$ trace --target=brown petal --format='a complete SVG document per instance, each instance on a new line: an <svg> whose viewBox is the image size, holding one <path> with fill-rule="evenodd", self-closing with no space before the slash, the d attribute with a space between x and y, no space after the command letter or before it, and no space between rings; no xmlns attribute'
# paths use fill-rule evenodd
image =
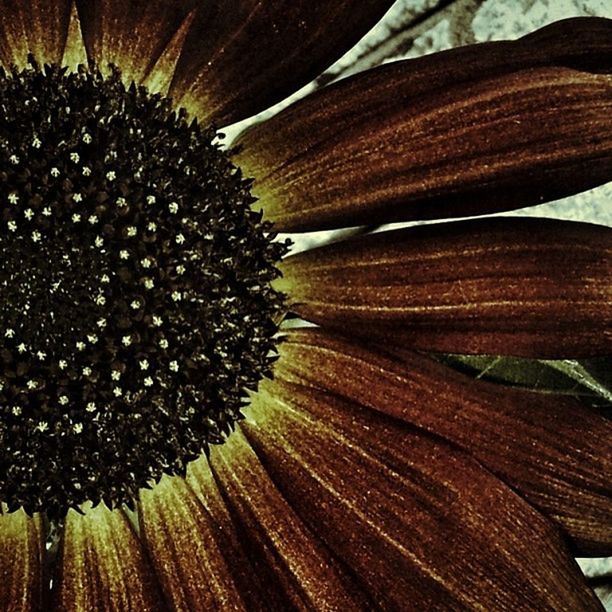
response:
<svg viewBox="0 0 612 612"><path fill-rule="evenodd" d="M358 411L345 401L312 388L276 382L265 387L243 429L285 497L304 520L364 581L378 605L386 609L482 609L486 610L599 609L598 601L584 584L582 576L551 525L530 506L467 455L371 411Z"/></svg>
<svg viewBox="0 0 612 612"><path fill-rule="evenodd" d="M101 504L94 509L87 509L84 516L71 509L66 517L61 546L59 568L59 578L55 594L55 609L63 611L122 610L159 611L162 606L155 578L136 536L125 514L119 510L110 511Z"/></svg>
<svg viewBox="0 0 612 612"><path fill-rule="evenodd" d="M198 3L194 0L175 0L171 2L164 0L138 0L134 2L126 2L122 0L103 0L96 2L89 0L76 0L82 33L89 58L94 59L104 71L109 63L116 64L121 70L126 82L134 81L139 84L144 81L148 74L153 69L185 22L192 18L192 11ZM166 64L166 69L173 70L174 63ZM165 75L167 81L171 80L171 75Z"/></svg>
<svg viewBox="0 0 612 612"><path fill-rule="evenodd" d="M401 420L448 440L467 450L484 465L507 482L525 498L555 520L571 536L577 553L584 555L612 555L612 487L610 481L612 470L612 423L601 415L570 399L527 392L471 379L426 357L405 351L398 357L392 357L378 349L358 345L345 339L316 330L290 331L287 341L280 346L281 357L276 367L276 378L310 384Z"/></svg>
<svg viewBox="0 0 612 612"><path fill-rule="evenodd" d="M71 2L67 0L32 0L28 2L16 2L12 0L0 0L0 64L7 68L14 64L20 68L26 67L28 54L33 53L39 63L57 63L61 61L68 30Z"/></svg>
<svg viewBox="0 0 612 612"><path fill-rule="evenodd" d="M12 612L24 612L42 609L43 563L43 530L40 515L30 518L22 509L12 513L0 515L0 609Z"/></svg>
<svg viewBox="0 0 612 612"><path fill-rule="evenodd" d="M298 102L271 119L251 128L239 141L244 150L235 159L246 175L256 177L254 189L267 216L282 231L303 231L409 219L472 215L520 207L575 193L612 179L612 82L609 76L577 72L564 67L606 71L612 68L612 21L594 19L562 22L518 42L487 43L384 66L339 82Z"/></svg>
<svg viewBox="0 0 612 612"><path fill-rule="evenodd" d="M203 120L213 120L219 125L231 123L256 113L289 95L311 80L353 46L383 15L392 4L392 0L373 0L357 3L346 0L319 0L315 3L290 0L263 2L256 0L235 0L228 6L227 0L210 0L201 4L178 65L171 93L178 102Z"/></svg>
<svg viewBox="0 0 612 612"><path fill-rule="evenodd" d="M163 95L167 95L174 75L177 64L185 42L185 39L197 11L193 10L185 19L153 66L147 71L147 75L143 82L150 92L155 92Z"/></svg>
<svg viewBox="0 0 612 612"><path fill-rule="evenodd" d="M222 487L231 509L241 522L245 535L258 551L258 555L266 559L285 595L285 606L292 609L309 610L351 610L366 609L367 600L355 586L327 549L303 523L279 492L241 432L237 429L222 446L213 448L211 454L211 466Z"/></svg>
<svg viewBox="0 0 612 612"><path fill-rule="evenodd" d="M218 541L222 543L223 554L227 562L239 592L248 610L259 610L275 606L280 607L283 601L277 593L277 586L272 577L270 582L264 579L265 568L259 559L249 559L245 551L243 534L239 532L230 514L210 468L208 461L204 456L188 465L186 481L200 502L210 515Z"/></svg>
<svg viewBox="0 0 612 612"><path fill-rule="evenodd" d="M151 491L142 490L140 496L139 515L142 536L172 609L179 610L246 610L223 554L222 543L218 541L211 518L183 479L164 477Z"/></svg>
<svg viewBox="0 0 612 612"><path fill-rule="evenodd" d="M502 218L429 225L377 234L316 249L289 257L280 266L285 278L278 282L278 288L289 293L295 311L304 318L323 325L347 329L355 335L381 338L400 346L453 353L482 353L536 357L591 356L610 353L612 343L612 229L600 226L547 219Z"/></svg>

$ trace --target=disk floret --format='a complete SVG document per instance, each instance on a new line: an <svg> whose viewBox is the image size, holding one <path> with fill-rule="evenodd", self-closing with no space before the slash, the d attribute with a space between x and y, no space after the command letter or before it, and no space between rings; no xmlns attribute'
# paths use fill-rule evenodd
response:
<svg viewBox="0 0 612 612"><path fill-rule="evenodd" d="M247 389L255 389L260 378L270 373L283 298L269 286L278 273L275 264L288 249L252 209L249 184L214 141L215 131L187 121L185 111L173 112L171 101L135 85L125 86L116 67L104 75L92 64L73 73L55 66L39 67L33 60L26 70L0 74L0 200L2 207L0 230L0 497L9 507L58 514L83 502L104 500L109 506L132 502L139 488L167 473L176 475L210 443L220 443L239 417Z"/></svg>

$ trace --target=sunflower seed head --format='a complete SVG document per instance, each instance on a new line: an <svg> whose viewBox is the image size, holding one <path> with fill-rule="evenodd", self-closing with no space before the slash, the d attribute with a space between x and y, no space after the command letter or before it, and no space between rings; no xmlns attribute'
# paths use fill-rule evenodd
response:
<svg viewBox="0 0 612 612"><path fill-rule="evenodd" d="M170 101L134 85L126 88L116 67L106 77L92 64L72 73L53 65L40 68L33 59L28 69L0 74L0 197L5 203L0 221L0 439L0 500L13 509L20 507L57 516L86 501L103 501L111 507L132 502L139 488L165 474L183 474L188 461L195 459L210 443L221 443L239 417L245 396L271 368L282 298L269 284L278 274L275 264L287 250L287 244L272 241L271 229L250 206L254 200L240 172L213 141L215 132L187 122L185 111L173 112Z"/></svg>

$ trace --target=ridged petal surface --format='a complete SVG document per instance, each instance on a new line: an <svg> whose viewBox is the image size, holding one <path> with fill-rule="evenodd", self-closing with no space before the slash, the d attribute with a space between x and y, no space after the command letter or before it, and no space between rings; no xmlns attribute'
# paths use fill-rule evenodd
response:
<svg viewBox="0 0 612 612"><path fill-rule="evenodd" d="M7 69L13 64L20 68L26 67L28 54L33 53L40 64L61 61L68 31L71 4L71 0L32 0L28 2L17 2L13 0L0 0L0 64Z"/></svg>
<svg viewBox="0 0 612 612"><path fill-rule="evenodd" d="M278 594L277 584L264 580L265 565L262 559L250 559L247 555L244 545L245 540L243 532L238 530L237 526L228 509L224 498L213 475L208 461L205 456L189 464L186 480L194 493L209 514L218 540L222 545L223 555L227 562L241 597L249 610L263 609L267 606L280 605L283 600Z"/></svg>
<svg viewBox="0 0 612 612"><path fill-rule="evenodd" d="M28 612L42 609L43 567L43 554L44 550L42 521L39 515L31 518L22 510L8 514L0 515L0 609L4 612Z"/></svg>
<svg viewBox="0 0 612 612"><path fill-rule="evenodd" d="M237 588L223 553L223 541L218 539L211 518L188 485L181 477L163 477L152 491L142 490L140 495L139 516L142 537L172 610L247 610Z"/></svg>
<svg viewBox="0 0 612 612"><path fill-rule="evenodd" d="M298 610L365 610L368 606L367 600L329 551L312 531L308 529L276 488L240 430L236 430L222 446L213 448L211 454L211 466L222 487L231 509L241 524L252 550L257 550L257 555L265 558L285 596L285 607Z"/></svg>
<svg viewBox="0 0 612 612"><path fill-rule="evenodd" d="M275 222L279 231L304 231L412 219L472 215L521 207L568 195L612 179L612 77L587 71L610 71L612 64L612 20L586 19L562 22L519 41L482 44L383 66L347 79L303 99L271 119L251 128L238 140L243 149L235 159L247 176L255 176L254 192L267 217Z"/></svg>
<svg viewBox="0 0 612 612"><path fill-rule="evenodd" d="M93 509L87 509L84 516L73 510L69 511L65 521L58 563L58 575L54 580L54 610L69 612L90 612L94 610L137 610L141 612L165 610L153 572L135 533L125 514L119 510L111 511L101 505Z"/></svg>
<svg viewBox="0 0 612 612"><path fill-rule="evenodd" d="M188 35L170 92L175 100L203 120L214 120L217 125L225 125L259 112L292 93L311 80L353 46L383 15L392 4L392 0L371 0L357 3L346 0L319 0L315 2L244 0L210 0L200 3L194 23Z"/></svg>
<svg viewBox="0 0 612 612"><path fill-rule="evenodd" d="M126 82L133 80L140 84L154 68L175 37L180 33L186 21L190 22L193 10L199 4L194 0L136 0L128 2L120 0L76 0L80 25L88 57L96 61L102 70L106 70L109 63L116 64L121 70ZM158 75L153 80L169 81L172 77L175 62L165 63L167 70L171 72L165 79Z"/></svg>
<svg viewBox="0 0 612 612"><path fill-rule="evenodd" d="M280 346L281 357L276 370L277 379L312 385L416 426L462 447L560 525L571 536L577 553L583 555L612 555L612 487L609 476L612 470L612 424L603 416L572 399L538 394L475 380L458 373L424 356L406 352L392 356L375 347L360 346L339 336L313 330L289 331L288 340Z"/></svg>
<svg viewBox="0 0 612 612"><path fill-rule="evenodd" d="M393 610L464 609L505 610L549 609L570 610L597 610L601 608L550 523L490 473L465 454L371 411L356 411L351 404L313 388L276 382L264 385L248 419L241 426L281 492L306 523L364 582L378 606Z"/></svg>
<svg viewBox="0 0 612 612"><path fill-rule="evenodd" d="M533 218L502 218L429 225L376 234L319 248L287 258L280 266L285 277L278 283L278 288L289 293L292 309L305 319L331 327L349 329L356 335L381 338L402 347L453 353L476 353L550 358L603 355L612 351L612 229L603 226Z"/></svg>

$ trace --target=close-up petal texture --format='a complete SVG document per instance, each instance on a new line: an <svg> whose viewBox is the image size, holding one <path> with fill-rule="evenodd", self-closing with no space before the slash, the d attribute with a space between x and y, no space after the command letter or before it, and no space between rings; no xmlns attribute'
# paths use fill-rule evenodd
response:
<svg viewBox="0 0 612 612"><path fill-rule="evenodd" d="M16 3L10 0L3 0L0 4L0 25L2 32L0 39L0 63L6 67L15 65L21 68L27 65L28 54L34 53L41 62L56 63L61 62L70 21L71 2L67 0L34 0L28 3Z"/></svg>
<svg viewBox="0 0 612 612"><path fill-rule="evenodd" d="M450 447L397 426L371 413L359 416L346 403L325 393L275 384L273 397L264 396L254 408L254 418L243 425L248 437L267 462L283 493L334 550L359 574L382 608L400 609L408 599L415 609L428 608L443 600L448 607L474 607L477 602L487 610L502 605L513 607L598 609L594 600L579 585L577 570L567 563L567 553L545 521L514 493L469 458ZM556 576L554 590L549 587L550 576Z"/></svg>
<svg viewBox="0 0 612 612"><path fill-rule="evenodd" d="M612 543L612 206L612 15L585 2L564 13L523 0L432 1L145 0L0 1L0 590L0 612L401 611L601 611L610 602Z"/></svg>
<svg viewBox="0 0 612 612"><path fill-rule="evenodd" d="M185 42L184 52L177 66L170 94L199 117L223 125L242 119L263 110L304 85L347 51L377 22L392 4L393 0L373 0L357 4L344 0L320 0L315 4L285 0L264 3L260 0L213 0L199 5L194 23Z"/></svg>
<svg viewBox="0 0 612 612"><path fill-rule="evenodd" d="M18 511L10 515L0 516L0 606L2 610L10 610L16 612L40 609L42 603L43 583L43 557L44 539L41 516L29 517L22 511Z"/></svg>
<svg viewBox="0 0 612 612"><path fill-rule="evenodd" d="M610 420L575 401L564 398L552 398L470 379L421 354L404 352L390 354L376 347L367 347L348 342L341 337L310 330L292 332L282 348L277 378L319 388L398 419L451 442L466 450L549 516L553 517L570 534L579 554L610 554L612 550L612 533L605 524L612 511L612 489L609 481L612 434Z"/></svg>
<svg viewBox="0 0 612 612"><path fill-rule="evenodd" d="M612 231L601 226L537 219L490 219L424 226L373 234L364 239L337 243L288 257L282 265L284 277L277 285L291 296L293 307L303 318L337 328L354 327L355 334L382 338L404 346L435 351L516 355L557 358L609 354L612 346Z"/></svg>
<svg viewBox="0 0 612 612"><path fill-rule="evenodd" d="M54 606L57 610L74 611L100 609L122 609L155 610L159 601L159 592L156 586L156 579L143 550L124 512L112 512L103 507L91 509L83 516L74 511L68 513L61 542L54 597Z"/></svg>
<svg viewBox="0 0 612 612"><path fill-rule="evenodd" d="M612 159L612 82L607 74L612 64L612 25L604 20L593 25L586 22L558 25L558 37L572 36L570 45L559 46L554 26L540 35L512 43L494 43L463 48L423 58L392 64L342 81L300 101L268 121L254 127L238 141L244 148L236 159L244 170L260 178L254 189L265 212L282 231L304 231L412 219L480 214L525 206L584 190L608 180Z"/></svg>

